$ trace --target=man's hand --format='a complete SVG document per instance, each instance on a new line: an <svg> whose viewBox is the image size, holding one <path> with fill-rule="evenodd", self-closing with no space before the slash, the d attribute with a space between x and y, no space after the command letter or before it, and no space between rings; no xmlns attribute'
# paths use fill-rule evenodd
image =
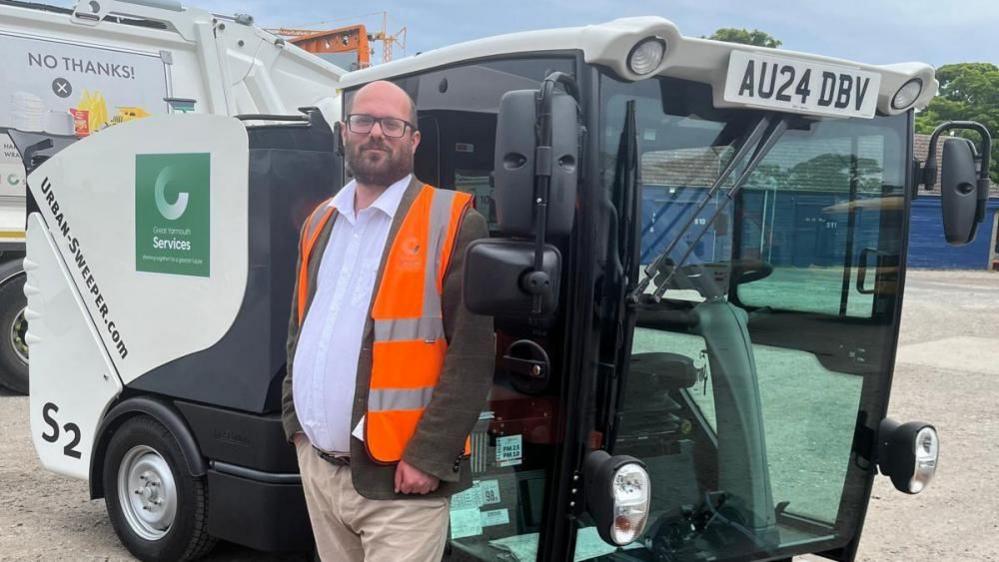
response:
<svg viewBox="0 0 999 562"><path fill-rule="evenodd" d="M422 471L402 460L397 465L394 484L396 493L425 495L436 490L439 485L439 479Z"/></svg>

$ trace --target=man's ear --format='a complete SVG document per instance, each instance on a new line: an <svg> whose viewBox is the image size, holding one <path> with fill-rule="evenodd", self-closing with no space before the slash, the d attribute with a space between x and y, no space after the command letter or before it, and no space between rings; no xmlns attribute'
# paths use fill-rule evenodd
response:
<svg viewBox="0 0 999 562"><path fill-rule="evenodd" d="M335 144L334 149L337 154L344 157L345 151L345 142L346 126L345 122L339 121L335 123L334 132L334 142Z"/></svg>
<svg viewBox="0 0 999 562"><path fill-rule="evenodd" d="M412 152L414 155L420 143L421 135L418 130L413 132L412 139L413 137L413 147Z"/></svg>

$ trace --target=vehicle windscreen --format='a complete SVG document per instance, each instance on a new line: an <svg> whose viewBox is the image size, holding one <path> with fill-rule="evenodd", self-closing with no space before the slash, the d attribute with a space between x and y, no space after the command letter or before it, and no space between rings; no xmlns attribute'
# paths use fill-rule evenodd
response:
<svg viewBox="0 0 999 562"><path fill-rule="evenodd" d="M604 185L617 208L617 240L636 239L633 249L622 243L623 263L632 263L629 282L636 323L615 400L617 414L608 425L608 449L644 460L652 482L652 510L644 536L629 548L612 553L592 551L591 528L577 535L577 559L638 560L675 561L789 557L797 553L831 551L848 545L858 532L873 471L867 458L868 438L884 407L897 335L906 226L907 116L868 119L818 119L748 110L715 109L708 85L667 78L625 83L605 75L601 80L601 159ZM628 186L637 193L637 203L628 206Z"/></svg>

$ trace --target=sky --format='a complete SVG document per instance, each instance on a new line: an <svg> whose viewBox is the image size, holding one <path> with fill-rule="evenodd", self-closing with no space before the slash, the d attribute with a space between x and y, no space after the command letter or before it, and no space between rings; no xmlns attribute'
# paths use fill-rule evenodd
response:
<svg viewBox="0 0 999 562"><path fill-rule="evenodd" d="M390 34L404 26L408 29L406 55L469 40L509 32L600 23L624 16L657 15L672 20L686 37L708 35L722 26L764 30L782 41L783 48L876 64L916 61L938 66L956 62L999 62L999 0L658 0L462 0L392 0L360 2L325 0L181 0L184 4L223 14L250 13L262 27L299 26L321 29L363 23L376 32L381 29L381 16L372 13L388 11ZM47 0L52 3L73 4L67 0ZM380 60L380 46L376 46L375 60Z"/></svg>

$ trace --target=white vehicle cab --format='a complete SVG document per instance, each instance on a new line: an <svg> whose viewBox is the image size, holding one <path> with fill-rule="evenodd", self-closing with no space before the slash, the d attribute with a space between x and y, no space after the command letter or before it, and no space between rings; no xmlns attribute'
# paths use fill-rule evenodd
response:
<svg viewBox="0 0 999 562"><path fill-rule="evenodd" d="M935 471L938 442L932 425L885 420L904 288L909 202L935 165L912 166L913 115L936 91L932 68L925 64L875 65L684 37L670 21L646 16L580 28L521 33L456 45L342 76L343 101L370 80L391 79L414 96L423 140L415 157L418 177L441 188L470 192L494 235L469 247L463 288L469 309L496 317L497 363L494 388L471 438L474 488L453 498L447 560L777 560L807 553L851 561L856 551L873 481L879 469L907 494L923 490ZM335 133L313 110L302 122L248 123L230 116L170 115L128 122L65 148L29 174L27 255L32 434L42 464L50 470L89 480L94 498L104 497L118 536L142 560L196 558L218 537L264 549L308 548L311 539L295 457L282 432L280 395L299 225L309 211L344 182ZM960 244L976 234L978 197L989 151L964 140L947 140L942 164L948 238Z"/></svg>
<svg viewBox="0 0 999 562"><path fill-rule="evenodd" d="M24 253L25 168L32 165L25 151L39 158L52 155L54 149L40 150L37 143L49 139L58 147L126 121L178 111L226 115L249 114L288 114L334 95L336 84L344 71L253 25L252 16L220 16L170 0L124 1L112 0L82 1L70 9L29 2L0 0L0 49L6 60L0 71L0 143L4 144L0 166L0 384L23 394L28 391L28 347L24 339L25 333L22 260Z"/></svg>

